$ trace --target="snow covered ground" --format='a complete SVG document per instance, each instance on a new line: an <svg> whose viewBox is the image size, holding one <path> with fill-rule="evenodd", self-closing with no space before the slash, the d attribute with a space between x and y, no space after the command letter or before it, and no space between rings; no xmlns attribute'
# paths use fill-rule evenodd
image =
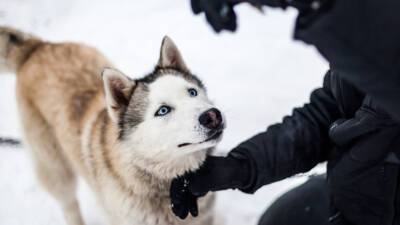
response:
<svg viewBox="0 0 400 225"><path fill-rule="evenodd" d="M202 78L209 90L209 94L226 114L228 121L228 128L220 147L222 152L227 151L246 138L264 129L270 124L278 122L296 106L300 106L307 102L310 91L321 85L323 74L328 68L327 64L316 52L313 48L291 40L291 34L296 13L292 11L285 13L280 10L267 10L264 16L248 6L238 6L239 19L239 32L214 35L202 16L193 16L187 0L104 1L76 0L1 0L0 5L0 25L8 25L32 32L50 41L79 41L95 46L103 52L123 71L136 78L151 70L156 62L162 37L167 33L176 42L190 68ZM38 185L32 172L28 151L6 147L0 147L0 225L54 225L65 224L58 206ZM254 195L248 195L235 191L219 192L217 209L227 225L255 224L263 211L280 195L292 187L304 182L305 177L295 177L263 188ZM11 74L0 76L0 136L21 137L16 107L14 89L15 77ZM86 222L90 225L100 225L104 224L101 214L89 189L82 183L79 190L79 194ZM323 172L323 167L319 166L316 171Z"/></svg>

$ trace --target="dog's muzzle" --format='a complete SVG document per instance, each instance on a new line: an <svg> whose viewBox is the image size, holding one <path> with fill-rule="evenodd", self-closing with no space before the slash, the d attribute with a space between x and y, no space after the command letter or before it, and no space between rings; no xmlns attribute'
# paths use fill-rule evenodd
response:
<svg viewBox="0 0 400 225"><path fill-rule="evenodd" d="M194 144L199 144L214 140L216 140L222 136L224 128L223 118L221 113L218 109L214 108L212 108L202 113L199 118L199 122L203 127L207 129L207 138L203 141L196 143L183 143L178 145L179 148Z"/></svg>
<svg viewBox="0 0 400 225"><path fill-rule="evenodd" d="M217 109L216 108L212 108L202 113L199 118L199 123L206 128L210 129L211 130L215 130L220 129L222 124L223 124L223 120L221 112Z"/></svg>

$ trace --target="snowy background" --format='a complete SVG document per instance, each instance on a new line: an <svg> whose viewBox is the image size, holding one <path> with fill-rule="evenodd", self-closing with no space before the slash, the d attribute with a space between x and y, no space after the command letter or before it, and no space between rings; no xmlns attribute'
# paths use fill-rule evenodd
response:
<svg viewBox="0 0 400 225"><path fill-rule="evenodd" d="M229 125L220 147L223 151L227 151L243 140L264 129L270 124L281 121L282 117L290 113L293 107L300 106L308 101L309 92L321 85L323 75L329 66L312 47L291 40L295 11L266 10L265 16L245 5L236 8L240 19L238 32L216 35L206 23L203 16L192 16L188 0L104 1L62 0L0 0L0 25L7 25L31 32L47 40L56 41L75 41L87 43L98 48L104 53L123 71L133 77L141 76L150 71L156 62L162 37L167 34L176 42L189 66L205 83L209 90L209 94L226 114ZM65 224L57 204L40 188L35 179L26 149L15 149L8 147L0 147L0 225L54 225ZM217 207L218 212L229 225L255 224L263 211L280 195L289 189L305 181L307 177L295 177L263 188L254 195L248 195L235 191L227 191L219 193ZM15 79L13 74L0 76L0 136L21 137L15 101ZM78 191L85 219L88 225L104 225L102 216L89 189L83 182ZM323 167L319 166L316 171L323 172Z"/></svg>

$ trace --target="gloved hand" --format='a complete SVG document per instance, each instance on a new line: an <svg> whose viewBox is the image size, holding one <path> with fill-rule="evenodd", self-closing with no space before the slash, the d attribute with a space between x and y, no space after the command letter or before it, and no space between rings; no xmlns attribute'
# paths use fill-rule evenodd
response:
<svg viewBox="0 0 400 225"><path fill-rule="evenodd" d="M208 156L205 162L199 170L185 174L184 176L174 179L171 184L170 193L172 210L176 216L184 220L190 212L195 218L198 213L197 202L197 198L204 196L210 191L218 191L220 190L241 188L245 187L249 178L249 167L247 161L244 159L240 159L230 155L226 157L220 157Z"/></svg>
<svg viewBox="0 0 400 225"><path fill-rule="evenodd" d="M208 22L211 25L215 32L219 32L223 30L235 31L237 26L236 19L236 15L232 7L237 3L233 3L228 0L191 0L192 11L196 14L203 12L205 12L205 15Z"/></svg>
<svg viewBox="0 0 400 225"><path fill-rule="evenodd" d="M234 6L240 3L248 3L258 8L262 6L274 7L274 8L278 7L284 9L289 6L298 9L302 15L309 14L311 11L313 15L318 14L320 10L329 8L333 0L191 0L192 11L196 14L201 14L199 13L204 12L208 22L217 33L223 30L234 31L237 29L236 14L234 10Z"/></svg>
<svg viewBox="0 0 400 225"><path fill-rule="evenodd" d="M329 133L331 139L335 144L333 160L329 160L328 165L328 184L331 197L331 220L332 224L338 224L342 220L346 220L350 224L376 225L384 221L388 224L393 224L393 217L389 216L389 212L394 212L396 204L395 197L398 190L396 184L399 174L399 143L400 129L398 123L386 114L368 104L361 107L356 113L354 118L337 120L331 127ZM364 101L368 102L368 95Z"/></svg>
<svg viewBox="0 0 400 225"><path fill-rule="evenodd" d="M258 7L263 5L267 5L271 7L278 7L285 8L287 5L285 0L191 0L191 4L193 12L197 14L204 12L208 22L217 33L223 30L235 31L237 26L236 19L236 15L233 9L234 5L244 2L246 2Z"/></svg>
<svg viewBox="0 0 400 225"><path fill-rule="evenodd" d="M187 180L188 174L187 176L179 177L173 180L171 184L170 192L171 204L172 210L175 215L182 219L185 219L189 213L195 218L198 214L197 196L194 195L189 191L188 186L188 178Z"/></svg>

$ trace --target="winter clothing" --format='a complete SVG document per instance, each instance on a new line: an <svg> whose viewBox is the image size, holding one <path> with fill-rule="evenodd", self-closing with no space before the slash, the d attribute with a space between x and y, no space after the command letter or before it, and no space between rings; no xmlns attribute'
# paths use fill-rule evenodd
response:
<svg viewBox="0 0 400 225"><path fill-rule="evenodd" d="M289 191L277 199L260 218L258 225L329 225L329 199L328 188L326 180L326 176L322 175L312 177L305 183Z"/></svg>
<svg viewBox="0 0 400 225"><path fill-rule="evenodd" d="M236 30L237 26L236 19L236 15L233 10L234 3L229 3L225 0L216 0L212 1L200 0L191 0L192 11L196 14L198 14L204 11L206 12L206 18L216 32L219 32L224 29L227 30L232 31ZM223 14L223 19L221 16L221 11Z"/></svg>
<svg viewBox="0 0 400 225"><path fill-rule="evenodd" d="M187 188L188 182L186 178L184 177L180 177L178 178L173 180L171 184L170 194L171 202L171 206L173 213L177 216L182 219L184 219L188 216L189 212L193 217L197 217L198 213L198 208L197 199L198 197L191 193Z"/></svg>
<svg viewBox="0 0 400 225"><path fill-rule="evenodd" d="M171 190L184 189L194 195L201 196L207 190L219 190L229 188L238 188L247 193L252 193L262 186L308 170L320 162L328 161L328 188L330 196L330 224L341 225L379 225L400 224L400 181L399 177L400 155L400 105L398 101L400 94L400 29L400 0L348 0L322 1L294 0L286 3L299 9L295 30L295 38L316 46L322 55L330 62L331 70L325 77L323 87L311 93L310 103L294 110L292 115L284 118L283 122L269 127L266 132L261 133L244 142L230 152L227 157L218 159L221 166L206 164L197 172L186 177L188 184L182 187L172 185ZM221 6L212 12L213 7L204 7L207 1L197 0L204 3L199 10L213 16L212 20L235 18L233 7L239 1L227 0L229 7ZM252 5L263 4L267 5L271 2L282 2L275 0L248 0ZM218 174L221 180L216 182L205 175ZM222 162L234 160L241 163L230 164ZM247 179L240 178L241 174L248 174ZM206 186L196 178L209 182ZM223 30L226 21L218 28ZM192 191L202 189L201 193ZM285 4L277 6L284 8ZM231 172L243 170L239 173Z"/></svg>
<svg viewBox="0 0 400 225"><path fill-rule="evenodd" d="M267 131L259 134L242 143L232 150L226 158L219 158L218 162L211 166L207 163L197 172L187 177L188 182L187 190L197 196L202 196L207 190L220 190L230 188L237 188L248 193L253 193L262 186L311 169L318 163L328 160L328 178L332 205L330 215L332 219L331 223L348 220L352 223L358 225L367 225L392 224L400 210L395 203L398 191L398 171L400 163L398 156L400 152L400 124L391 118L369 95L365 95L334 71L330 71L325 75L323 87L316 90L311 94L310 103L300 108L296 108L291 116L285 117L281 123L270 126ZM223 161L232 161L233 157L238 160L233 165ZM218 176L218 181L209 177ZM246 179L242 178L243 174L247 174ZM179 190L179 186L170 188ZM215 162L214 157L209 157Z"/></svg>
<svg viewBox="0 0 400 225"><path fill-rule="evenodd" d="M400 124L391 118L383 109L376 105L373 99L368 95L358 101L356 99L363 96L333 72L325 78L325 84L323 89L317 90L312 95L310 103L299 109L295 109L293 115L284 119L283 123L271 126L267 131L256 136L238 146L231 154L245 156L250 160L253 175L248 187L242 190L251 193L266 184L312 168L317 163L328 159L328 184L331 197L331 207L330 216L332 224L377 225L398 224L399 208L397 202L397 197L400 192L399 185ZM331 106L332 100L337 102L336 108ZM359 109L353 111L360 105Z"/></svg>
<svg viewBox="0 0 400 225"><path fill-rule="evenodd" d="M237 3L247 2L256 6L267 5L271 7L279 7L283 8L287 6L287 3L283 0L268 0L264 1L256 0L215 0L211 1L207 0L191 0L191 4L193 13L198 14L205 12L205 16L208 22L217 33L223 30L235 31L237 27L236 18L236 14L233 8Z"/></svg>
<svg viewBox="0 0 400 225"><path fill-rule="evenodd" d="M339 72L342 76L362 91L371 95L387 112L400 121L400 104L397 103L400 92L400 40L400 16L400 1L394 0L300 0L217 0L218 4L207 0L192 0L192 7L195 13L205 12L207 19L217 32L224 29L235 30L236 26L236 16L233 9L234 5L240 2L246 2L256 5L285 8L289 6L299 9L299 15L297 19L294 34L294 38L315 46L319 51L329 62L332 68Z"/></svg>
<svg viewBox="0 0 400 225"><path fill-rule="evenodd" d="M196 174L189 173L184 176L173 180L171 185L170 192L173 213L183 220L190 212L194 217L198 215L197 205L197 198L203 196L210 191L215 191L233 188L242 188L248 181L250 171L248 167L248 163L243 159L239 159L234 157L216 157L208 156L201 170L195 172ZM192 179L192 175L196 177L196 179Z"/></svg>
<svg viewBox="0 0 400 225"><path fill-rule="evenodd" d="M308 13L301 13L296 22L295 38L316 46L319 51L329 62L331 67L340 74L345 79L362 91L369 94L377 103L381 107L396 120L400 121L400 105L398 101L400 94L400 30L396 28L400 27L400 1L396 0L335 0L330 9L322 13L319 17L315 17Z"/></svg>

